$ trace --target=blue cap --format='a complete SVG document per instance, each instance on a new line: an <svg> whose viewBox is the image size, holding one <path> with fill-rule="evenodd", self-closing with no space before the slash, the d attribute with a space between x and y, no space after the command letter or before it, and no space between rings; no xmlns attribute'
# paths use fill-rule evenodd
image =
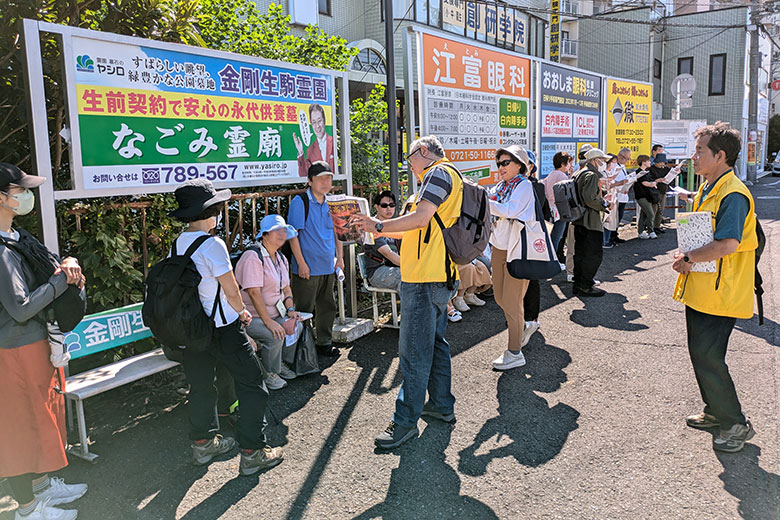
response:
<svg viewBox="0 0 780 520"><path fill-rule="evenodd" d="M528 158L529 159L529 163L536 165L535 155L533 151L527 150Z"/></svg>
<svg viewBox="0 0 780 520"><path fill-rule="evenodd" d="M263 218L260 223L260 231L256 237L257 241L261 239L263 233L265 233L284 228L287 232L287 240L297 236L297 232L291 225L287 225L283 217L277 214L271 214L273 215L268 215Z"/></svg>

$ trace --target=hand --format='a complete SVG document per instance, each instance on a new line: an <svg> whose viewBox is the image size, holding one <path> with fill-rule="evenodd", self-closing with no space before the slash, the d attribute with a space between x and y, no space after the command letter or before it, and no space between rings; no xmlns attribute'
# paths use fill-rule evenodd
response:
<svg viewBox="0 0 780 520"><path fill-rule="evenodd" d="M339 268L343 270L345 266L343 257L338 257L336 258L335 267L336 269L340 269Z"/></svg>
<svg viewBox="0 0 780 520"><path fill-rule="evenodd" d="M85 281L85 279L77 260L72 257L67 257L62 262L60 266L55 270L54 274L57 275L63 272L66 276L67 284L77 286L82 289Z"/></svg>
<svg viewBox="0 0 780 520"><path fill-rule="evenodd" d="M308 265L304 262L298 266L298 276L303 279L309 279L310 277L310 269Z"/></svg>
<svg viewBox="0 0 780 520"><path fill-rule="evenodd" d="M289 319L293 319L299 321L301 321L301 317L298 311L289 311L287 315Z"/></svg>
<svg viewBox="0 0 780 520"><path fill-rule="evenodd" d="M678 251L674 255L674 262L672 265L673 270L679 273L683 274L687 274L691 272L692 263L686 262L684 259L684 254Z"/></svg>
<svg viewBox="0 0 780 520"><path fill-rule="evenodd" d="M267 323L265 323L266 327L272 332L274 338L280 340L284 339L286 337L286 333L283 327L278 323L272 319Z"/></svg>
<svg viewBox="0 0 780 520"><path fill-rule="evenodd" d="M376 233L376 225L381 221L377 219L370 216L360 214L356 214L351 217L349 221L349 225L354 225L357 229L361 231L366 232Z"/></svg>
<svg viewBox="0 0 780 520"><path fill-rule="evenodd" d="M693 199L693 194L683 193L678 193L679 198L687 202L691 202Z"/></svg>
<svg viewBox="0 0 780 520"><path fill-rule="evenodd" d="M293 133L293 140L298 153L298 157L302 156L303 154L303 144L301 140L296 133Z"/></svg>
<svg viewBox="0 0 780 520"><path fill-rule="evenodd" d="M252 317L248 310L244 309L239 315L239 319L242 325L247 326L251 323L252 319Z"/></svg>

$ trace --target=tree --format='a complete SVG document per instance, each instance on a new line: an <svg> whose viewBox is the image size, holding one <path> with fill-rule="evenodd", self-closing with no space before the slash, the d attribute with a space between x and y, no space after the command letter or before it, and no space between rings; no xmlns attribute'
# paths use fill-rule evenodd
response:
<svg viewBox="0 0 780 520"><path fill-rule="evenodd" d="M385 99L385 87L381 84L377 84L370 93L367 99L357 98L350 103L350 131L352 159L352 170L353 180L357 185L372 186L380 184L389 180L389 154L388 145L382 142L381 137L388 132L387 103Z"/></svg>
<svg viewBox="0 0 780 520"><path fill-rule="evenodd" d="M776 114L771 117L769 121L768 130L767 151L768 159L770 158L772 153L776 153L780 152L780 114Z"/></svg>

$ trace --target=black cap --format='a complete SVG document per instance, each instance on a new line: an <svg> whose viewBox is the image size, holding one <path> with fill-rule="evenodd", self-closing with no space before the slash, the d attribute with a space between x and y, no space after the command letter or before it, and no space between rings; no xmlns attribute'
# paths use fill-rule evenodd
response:
<svg viewBox="0 0 780 520"><path fill-rule="evenodd" d="M311 179L317 176L324 175L334 175L328 163L324 161L316 161L311 164L308 170L308 178Z"/></svg>
<svg viewBox="0 0 780 520"><path fill-rule="evenodd" d="M211 182L205 179L194 179L186 182L180 185L174 192L179 207L168 214L172 217L194 217L202 213L204 210L213 205L228 200L231 196L231 191L228 189L216 191Z"/></svg>
<svg viewBox="0 0 780 520"><path fill-rule="evenodd" d="M46 178L38 176L34 176L28 175L15 165L8 163L0 163L0 187L3 187L12 184L27 188L36 188L45 182Z"/></svg>

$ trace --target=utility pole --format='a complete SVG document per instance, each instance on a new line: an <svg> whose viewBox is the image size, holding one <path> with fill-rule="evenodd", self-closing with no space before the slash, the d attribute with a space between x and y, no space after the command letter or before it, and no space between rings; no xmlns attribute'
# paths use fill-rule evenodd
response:
<svg viewBox="0 0 780 520"><path fill-rule="evenodd" d="M400 196L398 173L398 139L396 105L396 93L394 51L393 8L393 0L384 0L385 38L386 68L387 81L386 94L388 118L389 161L390 179L390 187L397 200L401 201Z"/></svg>
<svg viewBox="0 0 780 520"><path fill-rule="evenodd" d="M748 135L748 141L753 136L757 135L758 126L757 122L758 112L758 75L761 59L761 55L759 47L760 0L752 0L751 5L750 47L749 66L749 78ZM757 149L756 151L753 164L747 164L747 181L750 183L755 183L757 179L757 164L761 160L757 155ZM757 142L752 145L757 148Z"/></svg>

